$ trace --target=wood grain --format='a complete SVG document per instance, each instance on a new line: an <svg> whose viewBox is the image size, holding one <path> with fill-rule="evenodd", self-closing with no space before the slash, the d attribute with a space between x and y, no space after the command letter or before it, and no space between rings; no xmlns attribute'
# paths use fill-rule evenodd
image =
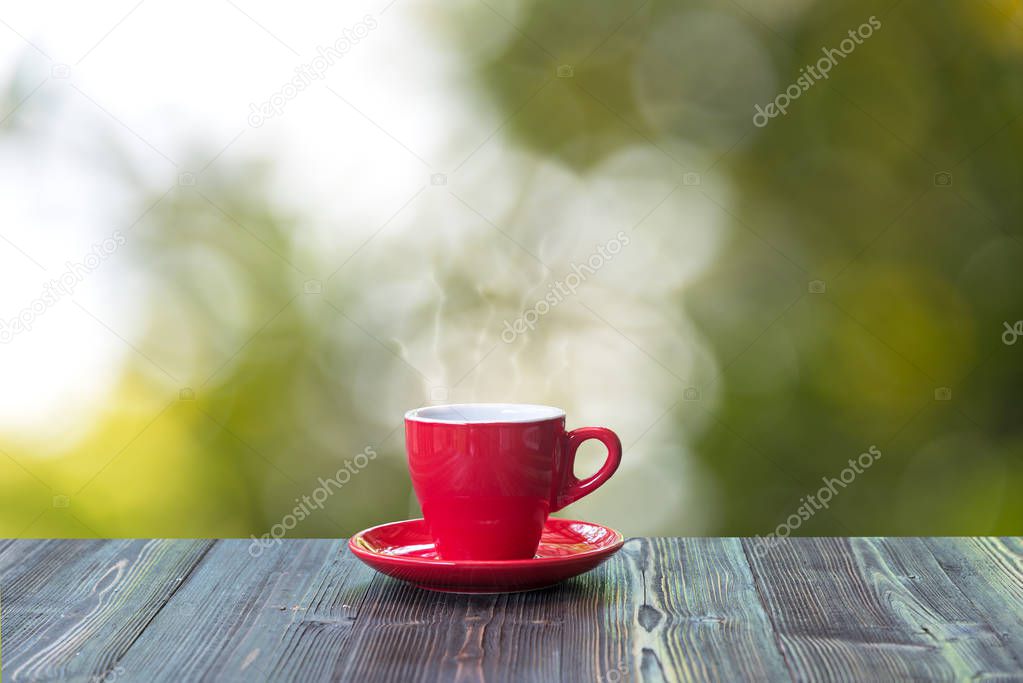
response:
<svg viewBox="0 0 1023 683"><path fill-rule="evenodd" d="M100 680L114 670L118 662L205 554L212 543L203 541L38 541L18 542L1 556L3 600L3 673L5 681L66 680Z"/></svg>
<svg viewBox="0 0 1023 683"><path fill-rule="evenodd" d="M356 631L350 643L351 651L346 665L337 672L342 680L391 681L543 681L558 680L561 672L562 635L569 606L583 599L588 589L575 580L553 589L502 595L478 595L432 594L384 577L376 577L356 622ZM603 568L592 573L599 576Z"/></svg>
<svg viewBox="0 0 1023 683"><path fill-rule="evenodd" d="M338 657L339 638L351 627L343 608L330 599L344 588L349 573L357 568L355 559L342 552L342 542L326 540L295 540L271 546L253 558L248 540L226 540L218 543L175 596L172 610L163 610L120 662L129 680L168 681L195 680L267 680L294 643L296 632L331 648L331 656ZM314 649L305 647L302 662L313 671L323 669Z"/></svg>
<svg viewBox="0 0 1023 683"><path fill-rule="evenodd" d="M352 557L341 540L286 540L251 556L247 540L0 541L4 680L137 681L587 681L610 683L649 681L779 681L1023 680L1023 540L1018 538L918 539L907 538L789 539L766 546L758 540L635 538L601 568L555 587L530 593L481 596L429 593L375 573Z"/></svg>
<svg viewBox="0 0 1023 683"><path fill-rule="evenodd" d="M997 631L1000 638L1012 652L1016 662L1023 665L1023 541L1019 538L989 538L945 539L927 539L927 543L945 572L968 600L976 604L987 620Z"/></svg>
<svg viewBox="0 0 1023 683"><path fill-rule="evenodd" d="M740 542L735 539L633 539L625 556L633 570L632 594L636 597L635 622L631 632L634 665L643 680L754 680L758 679L787 680L789 676L768 618L759 599L753 576Z"/></svg>
<svg viewBox="0 0 1023 683"><path fill-rule="evenodd" d="M765 553L758 542L747 540L745 544L761 593L788 662L797 680L857 680L890 681L908 680L955 681L977 677L1019 675L1020 668L993 627L986 622L980 611L955 588L924 544L917 539L792 539L772 546Z"/></svg>

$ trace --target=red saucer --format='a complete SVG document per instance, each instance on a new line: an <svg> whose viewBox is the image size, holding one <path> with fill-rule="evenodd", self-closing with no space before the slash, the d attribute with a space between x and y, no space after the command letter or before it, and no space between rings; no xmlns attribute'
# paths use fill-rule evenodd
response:
<svg viewBox="0 0 1023 683"><path fill-rule="evenodd" d="M354 535L348 543L351 552L372 568L397 579L409 582L428 590L461 593L500 593L532 590L546 587L593 569L609 558L623 546L624 538L619 532L595 523L551 518L546 522L536 556L532 559L487 561L443 560L438 557L424 519L407 520L373 527Z"/></svg>

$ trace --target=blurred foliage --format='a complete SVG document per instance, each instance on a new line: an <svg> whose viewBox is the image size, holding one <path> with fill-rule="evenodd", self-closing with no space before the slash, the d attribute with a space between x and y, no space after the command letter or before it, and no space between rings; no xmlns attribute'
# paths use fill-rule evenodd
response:
<svg viewBox="0 0 1023 683"><path fill-rule="evenodd" d="M685 438L716 504L702 532L717 535L767 534L854 457L876 444L884 456L854 484L799 529L801 534L938 534L1019 533L1023 479L1022 345L1002 343L1003 323L1023 319L1021 212L1023 208L1023 18L1017 4L902 1L641 2L535 0L486 4L447 18L449 35L475 46L480 20L514 25L506 41L473 68L474 87L500 111L511 144L582 177L625 147L649 148L670 162L659 173L727 217L727 241L698 282L657 302L669 319L690 317L707 340L718 366L700 375L698 400L690 400L681 381L664 425ZM362 328L344 309L370 282L347 272L321 283L329 297L295 295L318 274L306 271L292 240L302 217L287 214L272 199L264 167L206 173L201 189L153 195L137 186L136 215L153 207L132 231L132 257L146 269L151 307L138 351L159 366L135 358L94 429L57 457L38 459L30 443L4 442L2 533L12 535L259 536L339 465L339 459L371 445L384 455L292 534L334 536L415 513L404 467L399 409L388 422L367 407L362 388L374 377L412 408L423 400L419 377L385 374L381 367L407 361L402 344ZM765 104L872 14L883 27L766 127L753 126L754 104ZM491 322L495 300L514 310L516 297L483 288L449 253L430 282L412 278L416 285L452 293L449 314L480 326ZM626 533L693 533L686 519L651 529L637 510ZM712 184L685 188L684 174L726 177L735 190L718 197ZM394 309L378 314L428 328L434 313ZM411 270L426 247L409 241L396 269ZM30 87L15 77L2 94L5 108L20 100ZM498 252L481 239L464 248L487 263ZM37 504L71 494L71 507ZM141 171L124 168L124 184L131 187ZM2 134L21 134L13 119ZM141 471L156 483L139 486ZM421 230L416 240L441 239ZM952 400L935 400L945 386Z"/></svg>
<svg viewBox="0 0 1023 683"><path fill-rule="evenodd" d="M714 419L694 448L725 503L714 534L766 533L795 510L800 501L872 444L881 449L882 461L863 475L871 483L843 490L828 514L817 514L799 533L913 534L1018 533L1023 505L1011 492L1023 485L1023 421L1019 420L1020 355L1000 340L1004 322L1020 319L1023 293L1018 275L1023 255L1019 225L1023 164L1023 88L1018 77L1023 61L1023 34L1018 3L842 2L677 2L595 3L530 2L516 15L521 34L481 72L481 82L511 115L531 83L545 82L509 126L521 143L583 170L623 144L651 144L670 154L683 143L702 144L722 152L714 167L736 179L735 235L710 272L673 304L692 314L715 348L721 365ZM749 125L754 103L764 104L872 14L882 22L881 29L763 129ZM774 62L777 87L765 98L746 82L755 59L734 53L755 48L692 30L694 26L753 33ZM682 428L702 409L683 400L673 414ZM560 88L555 65L572 64L570 86ZM952 401L934 400L939 387L951 387ZM643 78L656 72L660 86L643 89ZM811 293L809 282L822 279L826 293ZM939 173L951 173L951 185L940 185Z"/></svg>

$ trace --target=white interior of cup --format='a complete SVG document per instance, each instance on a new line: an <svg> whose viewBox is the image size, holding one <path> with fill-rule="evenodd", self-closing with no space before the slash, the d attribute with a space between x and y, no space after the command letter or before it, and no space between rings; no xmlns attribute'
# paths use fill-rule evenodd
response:
<svg viewBox="0 0 1023 683"><path fill-rule="evenodd" d="M566 412L558 408L548 406L524 404L490 403L470 403L433 406L419 408L406 413L406 419L422 422L451 423L456 424L508 423L524 423L541 421L564 417Z"/></svg>

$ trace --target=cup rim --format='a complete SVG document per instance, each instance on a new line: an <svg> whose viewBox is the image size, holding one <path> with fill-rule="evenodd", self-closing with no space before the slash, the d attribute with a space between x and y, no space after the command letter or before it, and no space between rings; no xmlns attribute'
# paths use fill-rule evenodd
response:
<svg viewBox="0 0 1023 683"><path fill-rule="evenodd" d="M527 424L565 418L565 411L559 408L537 404L497 403L459 403L419 407L405 413L405 421L426 423L460 425L479 424ZM443 415L445 411L455 413L455 417L431 416L430 411ZM477 414L481 412L486 416L472 417L468 413Z"/></svg>

